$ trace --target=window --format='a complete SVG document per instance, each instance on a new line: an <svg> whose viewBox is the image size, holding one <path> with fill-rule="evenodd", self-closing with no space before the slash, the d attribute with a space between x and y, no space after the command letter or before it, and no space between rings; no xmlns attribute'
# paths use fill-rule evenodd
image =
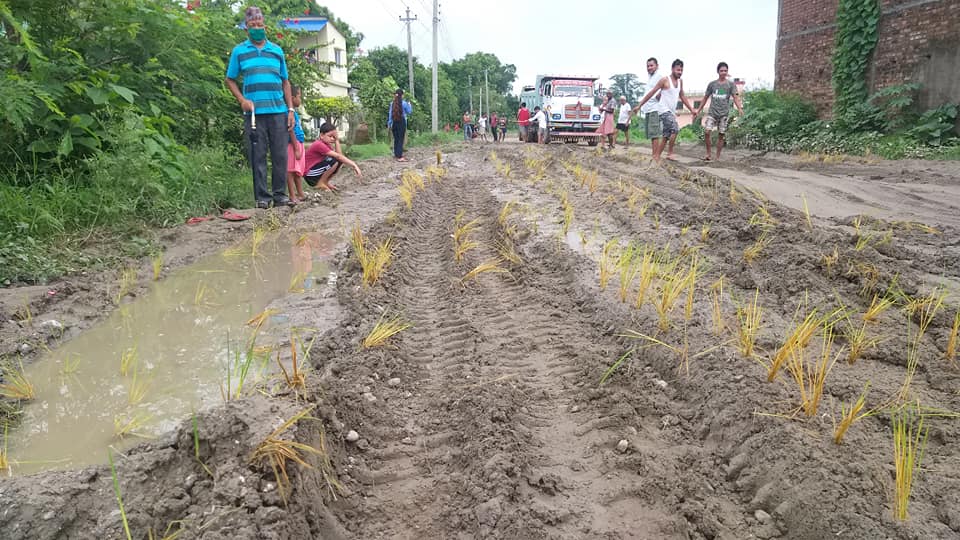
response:
<svg viewBox="0 0 960 540"><path fill-rule="evenodd" d="M335 56L335 65L338 67L343 67L344 65L343 52L345 52L341 49L336 49L334 50Z"/></svg>
<svg viewBox="0 0 960 540"><path fill-rule="evenodd" d="M699 108L701 103L702 102L698 100L694 100L693 102L694 108Z"/></svg>

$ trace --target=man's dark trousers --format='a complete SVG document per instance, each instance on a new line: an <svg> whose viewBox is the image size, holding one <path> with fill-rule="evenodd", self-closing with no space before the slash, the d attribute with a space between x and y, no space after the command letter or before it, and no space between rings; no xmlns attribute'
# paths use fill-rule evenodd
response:
<svg viewBox="0 0 960 540"><path fill-rule="evenodd" d="M287 114L257 114L255 143L252 152L247 152L251 157L255 200L259 202L269 202L280 203L286 199L287 149L289 142L289 133L287 129ZM272 192L268 189L266 181L267 173L267 163L266 158L268 147L271 156L272 172ZM250 115L245 115L245 132L250 145Z"/></svg>

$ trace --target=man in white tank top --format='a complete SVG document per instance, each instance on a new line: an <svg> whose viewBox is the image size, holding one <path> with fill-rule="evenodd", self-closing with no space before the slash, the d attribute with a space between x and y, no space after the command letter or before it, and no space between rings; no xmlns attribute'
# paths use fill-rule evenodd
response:
<svg viewBox="0 0 960 540"><path fill-rule="evenodd" d="M683 62L678 59L673 62L670 76L662 78L647 94L639 103L641 107L659 92L659 112L662 129L663 143L654 149L653 157L655 161L659 162L664 147L669 140L669 149L667 159L674 160L673 154L676 137L679 130L676 118L676 110L678 99L694 114L695 109L684 93L681 79L683 70Z"/></svg>

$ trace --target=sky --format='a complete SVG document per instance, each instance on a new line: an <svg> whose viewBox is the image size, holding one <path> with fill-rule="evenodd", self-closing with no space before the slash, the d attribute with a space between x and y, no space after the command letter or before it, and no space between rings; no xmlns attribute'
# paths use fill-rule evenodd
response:
<svg viewBox="0 0 960 540"><path fill-rule="evenodd" d="M722 60L730 64L730 76L745 79L748 87L773 85L778 0L686 0L681 2L637 0L617 0L604 3L575 0L445 0L440 3L439 59L444 63L478 50L495 54L501 62L514 64L518 70L513 92L518 94L523 85L534 84L536 75L542 73L598 76L606 87L612 74L635 73L646 83L645 60L656 56L664 76L675 58L683 59L685 88L702 92L716 76L716 64ZM318 1L365 36L360 49L395 45L406 50L406 26L399 19L407 9L419 19L411 24L414 54L422 64L429 66L432 54L431 20L433 0L322 0Z"/></svg>

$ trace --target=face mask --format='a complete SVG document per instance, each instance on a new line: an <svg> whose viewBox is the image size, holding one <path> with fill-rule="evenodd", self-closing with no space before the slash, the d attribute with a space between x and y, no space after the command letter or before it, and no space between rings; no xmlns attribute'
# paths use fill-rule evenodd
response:
<svg viewBox="0 0 960 540"><path fill-rule="evenodd" d="M250 40L256 42L261 42L265 40L266 34L264 28L250 28L248 31Z"/></svg>

